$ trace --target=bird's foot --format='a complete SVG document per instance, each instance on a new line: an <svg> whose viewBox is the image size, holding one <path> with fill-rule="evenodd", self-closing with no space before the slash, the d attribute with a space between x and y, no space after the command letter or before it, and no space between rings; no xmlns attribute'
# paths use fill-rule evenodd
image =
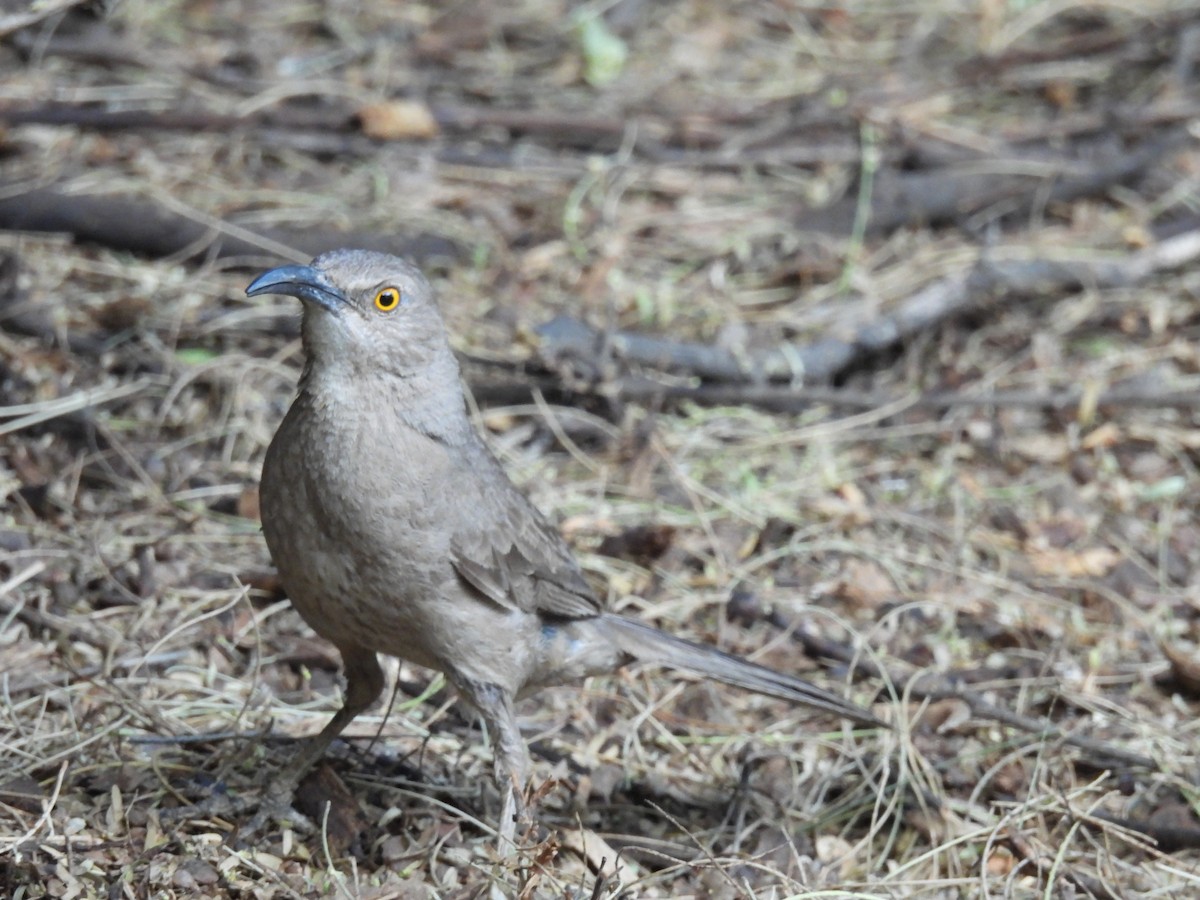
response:
<svg viewBox="0 0 1200 900"><path fill-rule="evenodd" d="M229 819L238 818L258 806L258 797L231 797L227 794L221 792L199 802L184 806L161 810L158 816L163 823L177 823L185 821L214 818Z"/></svg>
<svg viewBox="0 0 1200 900"><path fill-rule="evenodd" d="M260 837L273 825L279 825L307 835L316 831L315 825L307 816L295 809L294 803L297 786L294 780L285 772L269 783L258 800L254 814L249 821L237 830L236 840L241 843L249 843Z"/></svg>
<svg viewBox="0 0 1200 900"><path fill-rule="evenodd" d="M252 813L250 820L236 831L234 841L241 843L248 843L261 836L270 825L278 824L304 834L316 831L312 821L293 806L296 788L294 780L285 772L269 783L263 791L245 796L232 797L224 793L216 794L198 803L161 812L160 818L165 822L177 823L189 820L216 818L234 822Z"/></svg>

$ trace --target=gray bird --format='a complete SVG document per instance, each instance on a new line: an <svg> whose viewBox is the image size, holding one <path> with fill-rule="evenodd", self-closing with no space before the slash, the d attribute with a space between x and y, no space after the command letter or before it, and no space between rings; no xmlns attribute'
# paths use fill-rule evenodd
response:
<svg viewBox="0 0 1200 900"><path fill-rule="evenodd" d="M883 724L869 712L807 682L605 611L558 531L517 489L472 426L461 389L459 369L429 284L416 267L391 255L341 249L318 257L308 266L285 266L266 272L247 288L248 295L285 294L303 301L302 337L306 360L296 397L266 453L260 486L263 532L289 598L308 624L341 651L347 687L343 706L268 789L267 803L288 805L296 785L343 729L379 697L384 681L376 654L385 653L441 672L482 717L493 740L496 778L505 799L500 826L501 840L511 842L531 764L514 712L514 701L545 686L572 682L634 662L668 666L836 714L871 727Z"/></svg>

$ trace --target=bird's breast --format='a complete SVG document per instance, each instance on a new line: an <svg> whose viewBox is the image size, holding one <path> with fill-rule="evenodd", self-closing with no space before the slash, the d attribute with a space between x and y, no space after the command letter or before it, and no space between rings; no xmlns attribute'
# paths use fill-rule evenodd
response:
<svg viewBox="0 0 1200 900"><path fill-rule="evenodd" d="M447 455L434 440L371 415L351 415L334 407L315 407L301 397L291 409L269 447L264 463L260 494L264 536L293 604L316 631L336 642L351 642L369 646L382 633L396 634L450 576L447 533L437 527L445 497ZM389 651L412 659L414 654Z"/></svg>

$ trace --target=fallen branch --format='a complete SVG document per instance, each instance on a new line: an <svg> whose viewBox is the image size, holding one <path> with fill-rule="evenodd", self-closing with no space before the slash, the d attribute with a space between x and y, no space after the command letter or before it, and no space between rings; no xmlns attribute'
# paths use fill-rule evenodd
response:
<svg viewBox="0 0 1200 900"><path fill-rule="evenodd" d="M1163 133L1133 150L1114 146L1103 161L1095 164L1040 153L1010 158L990 158L930 171L908 173L885 169L876 174L870 200L870 210L864 234L886 234L909 224L956 224L979 212L1001 205L1004 215L1024 216L1037 207L1101 195L1111 188L1138 180L1170 153L1191 140L1184 124L1165 128ZM850 234L858 214L859 197L852 194L822 209L802 211L794 221L799 230L835 234Z"/></svg>
<svg viewBox="0 0 1200 900"><path fill-rule="evenodd" d="M1131 818L1112 815L1102 811L1092 811L1089 817L1080 819L1086 824L1096 826L1088 819L1093 819L1144 835L1154 841L1158 850L1167 853L1183 850L1192 850L1200 848L1200 825L1181 823L1166 824L1142 818Z"/></svg>
<svg viewBox="0 0 1200 900"><path fill-rule="evenodd" d="M763 351L737 351L721 346L679 341L633 332L601 330L573 317L561 316L538 328L538 361L549 372L573 372L575 381L597 393L614 394L595 382L633 367L656 370L713 382L752 386L736 391L720 391L707 384L651 386L628 378L618 384L641 398L656 391L662 397L683 397L776 406L804 398L797 385L828 382L875 354L881 353L954 317L983 310L1004 300L1044 297L1071 291L1136 286L1159 274L1200 260L1200 232L1199 228L1172 237L1121 260L996 260L982 257L971 270L938 280L899 304L894 313L864 324L847 340L828 338L808 344L789 343ZM770 382L789 382L791 388L771 388Z"/></svg>
<svg viewBox="0 0 1200 900"><path fill-rule="evenodd" d="M41 187L25 190L13 185L0 185L0 230L67 233L77 241L154 257L179 255L188 258L213 255L220 257L249 257L261 261L264 256L282 256L305 260L323 251L348 246L403 255L420 262L439 257L453 258L459 255L458 245L444 237L427 234L408 236L382 234L378 232L340 232L315 229L265 229L257 232L199 214L189 215L139 197L124 195L74 194L60 187Z"/></svg>
<svg viewBox="0 0 1200 900"><path fill-rule="evenodd" d="M1021 408L1069 413L1087 405L1102 410L1130 408L1190 410L1200 408L1200 390L1173 390L1162 384L1133 379L1091 395L1085 389L1073 388L1054 391L937 391L908 397L823 386L793 387L782 385L669 383L644 375L631 373L593 386L583 385L565 386L561 379L544 373L503 371L492 361L467 357L464 361L468 384L475 402L484 407L523 405L533 402L536 394L557 405L571 405L587 398L649 406L687 402L708 406L748 406L776 413L797 414L819 405L848 411L893 410L895 415L910 409L939 412L960 408L994 409Z"/></svg>

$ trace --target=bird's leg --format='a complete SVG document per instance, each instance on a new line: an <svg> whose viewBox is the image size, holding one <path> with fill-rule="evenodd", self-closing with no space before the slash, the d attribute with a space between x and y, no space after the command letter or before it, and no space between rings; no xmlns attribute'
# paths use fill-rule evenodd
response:
<svg viewBox="0 0 1200 900"><path fill-rule="evenodd" d="M513 706L513 696L498 685L456 680L456 685L465 698L480 712L491 735L494 755L494 773L497 786L503 798L498 833L501 854L508 855L514 852L517 824L526 818L525 790L530 776L531 766L526 744L520 732Z"/></svg>
<svg viewBox="0 0 1200 900"><path fill-rule="evenodd" d="M372 705L381 694L384 686L384 676L375 653L360 647L339 647L347 686L342 706L321 731L306 742L299 752L272 780L266 789L258 810L251 822L241 830L241 834L248 835L258 832L269 820L283 818L302 819L292 807L296 789L305 776L322 758L330 745L355 717Z"/></svg>

